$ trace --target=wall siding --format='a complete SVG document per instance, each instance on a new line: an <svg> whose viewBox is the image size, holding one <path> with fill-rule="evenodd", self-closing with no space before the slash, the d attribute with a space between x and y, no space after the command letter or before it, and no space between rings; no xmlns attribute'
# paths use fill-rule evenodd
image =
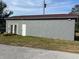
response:
<svg viewBox="0 0 79 59"><path fill-rule="evenodd" d="M10 30L10 25L15 24L19 25L18 26L18 34L21 35L22 33L22 24L26 24L26 29L27 27L26 31L27 29L26 33L27 35L32 36L46 37L51 38L60 39L73 40L74 40L74 32L75 24L75 20L6 20L6 32L8 32L9 34Z"/></svg>

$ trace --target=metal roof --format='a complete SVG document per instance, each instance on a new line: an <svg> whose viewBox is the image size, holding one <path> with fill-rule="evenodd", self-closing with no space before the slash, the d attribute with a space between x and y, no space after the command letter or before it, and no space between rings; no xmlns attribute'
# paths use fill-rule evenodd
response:
<svg viewBox="0 0 79 59"><path fill-rule="evenodd" d="M14 16L6 18L4 19L9 20L43 20L46 19L44 20L48 19L46 20L55 19L77 19L78 17L78 15L74 14L50 14L48 15L34 15L24 16L26 15L22 16Z"/></svg>

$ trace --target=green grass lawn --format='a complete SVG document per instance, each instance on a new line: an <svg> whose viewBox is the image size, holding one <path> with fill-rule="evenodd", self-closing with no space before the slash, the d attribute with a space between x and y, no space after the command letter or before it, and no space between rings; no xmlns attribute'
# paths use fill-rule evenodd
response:
<svg viewBox="0 0 79 59"><path fill-rule="evenodd" d="M57 40L46 38L37 37L29 36L24 37L22 36L17 35L5 36L1 34L0 35L0 44L4 44L16 46L30 47L37 48L39 48L51 50L64 51L68 52L79 53L79 42L77 41L71 41L61 40L57 39Z"/></svg>

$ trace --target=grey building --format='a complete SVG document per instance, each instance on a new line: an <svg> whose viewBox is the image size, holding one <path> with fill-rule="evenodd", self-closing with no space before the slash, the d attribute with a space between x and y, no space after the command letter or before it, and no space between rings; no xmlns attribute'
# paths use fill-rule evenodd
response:
<svg viewBox="0 0 79 59"><path fill-rule="evenodd" d="M71 14L52 14L50 15L39 15L25 16L15 16L7 18L6 19L6 31L7 33L11 33L20 35L25 36L33 36L44 37L58 39L70 40L74 40L75 28L75 20L77 19L77 15Z"/></svg>

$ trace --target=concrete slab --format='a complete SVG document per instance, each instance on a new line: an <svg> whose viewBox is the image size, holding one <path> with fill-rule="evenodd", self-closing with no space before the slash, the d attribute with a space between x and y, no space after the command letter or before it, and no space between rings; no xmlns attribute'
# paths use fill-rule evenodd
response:
<svg viewBox="0 0 79 59"><path fill-rule="evenodd" d="M70 53L57 51L46 50L40 49L31 48L25 47L20 47L12 46L4 45L0 44L0 59L79 59L79 54Z"/></svg>

